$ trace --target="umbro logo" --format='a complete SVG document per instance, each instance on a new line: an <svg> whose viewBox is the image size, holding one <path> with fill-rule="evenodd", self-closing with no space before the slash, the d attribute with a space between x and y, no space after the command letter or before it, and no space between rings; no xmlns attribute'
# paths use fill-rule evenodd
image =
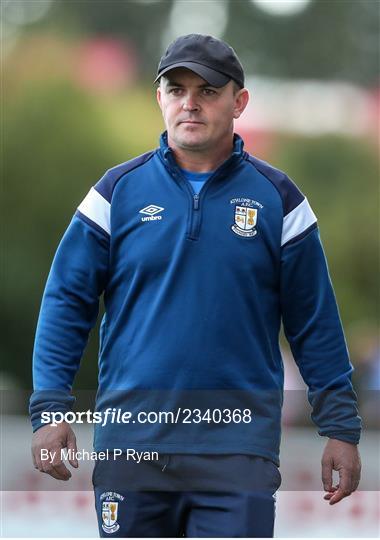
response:
<svg viewBox="0 0 380 540"><path fill-rule="evenodd" d="M139 213L146 214L147 216L148 217L143 217L142 216L141 221L146 221L161 220L163 216L159 215L156 215L164 210L164 208L156 205L151 204L140 210Z"/></svg>
<svg viewBox="0 0 380 540"><path fill-rule="evenodd" d="M161 207L154 205L150 205L140 210L139 213L146 214L150 215L151 216L160 212L165 209L162 207Z"/></svg>

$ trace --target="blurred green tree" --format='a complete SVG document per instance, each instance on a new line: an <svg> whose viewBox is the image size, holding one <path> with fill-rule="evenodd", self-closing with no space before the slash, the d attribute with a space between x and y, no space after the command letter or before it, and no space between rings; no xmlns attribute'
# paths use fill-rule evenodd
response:
<svg viewBox="0 0 380 540"><path fill-rule="evenodd" d="M276 16L263 12L249 0L225 0L228 12L228 24L222 38L226 39L238 52L248 75L255 74L274 77L340 80L352 81L364 86L378 86L379 68L379 2L372 0L312 1L304 11L292 16ZM140 59L142 75L150 82L164 48L162 37L168 29L175 33L177 29L170 26L170 14L175 1L189 4L189 0L161 0L155 1L133 0L126 1L116 0L82 0L78 2L68 2L64 0L56 0L45 19L38 23L35 28L54 28L57 33L63 32L67 36L114 36L134 45ZM194 0L193 4L194 12L202 22L202 3L210 4L214 0ZM197 32L196 16L192 32Z"/></svg>

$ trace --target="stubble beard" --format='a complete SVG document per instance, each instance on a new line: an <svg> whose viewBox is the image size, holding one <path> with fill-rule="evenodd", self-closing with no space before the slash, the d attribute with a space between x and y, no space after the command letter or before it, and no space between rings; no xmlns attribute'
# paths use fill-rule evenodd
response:
<svg viewBox="0 0 380 540"><path fill-rule="evenodd" d="M207 135L201 136L203 135L196 135L194 138L192 135L188 136L185 134L175 134L174 137L171 137L172 139L178 147L184 150L191 151L206 151L212 147L212 143Z"/></svg>

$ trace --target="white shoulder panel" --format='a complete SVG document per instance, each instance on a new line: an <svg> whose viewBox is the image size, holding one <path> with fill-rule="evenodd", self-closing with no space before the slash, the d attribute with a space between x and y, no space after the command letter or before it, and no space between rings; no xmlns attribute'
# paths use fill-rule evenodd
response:
<svg viewBox="0 0 380 540"><path fill-rule="evenodd" d="M85 216L91 220L99 226L110 235L110 208L111 206L109 202L92 187L87 195L79 206L78 205L78 210Z"/></svg>
<svg viewBox="0 0 380 540"><path fill-rule="evenodd" d="M282 246L290 240L301 234L310 226L317 221L317 219L306 198L301 203L284 217L281 244Z"/></svg>

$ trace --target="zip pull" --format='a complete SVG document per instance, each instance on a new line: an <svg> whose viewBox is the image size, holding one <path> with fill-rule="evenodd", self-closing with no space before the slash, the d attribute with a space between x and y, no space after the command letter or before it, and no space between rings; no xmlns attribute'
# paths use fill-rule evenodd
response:
<svg viewBox="0 0 380 540"><path fill-rule="evenodd" d="M198 210L199 208L199 195L197 194L196 193L193 197L194 204L193 206L194 210Z"/></svg>
<svg viewBox="0 0 380 540"><path fill-rule="evenodd" d="M166 468L170 461L170 455L167 455L166 458L166 462L163 467L162 470L162 472L164 472Z"/></svg>

